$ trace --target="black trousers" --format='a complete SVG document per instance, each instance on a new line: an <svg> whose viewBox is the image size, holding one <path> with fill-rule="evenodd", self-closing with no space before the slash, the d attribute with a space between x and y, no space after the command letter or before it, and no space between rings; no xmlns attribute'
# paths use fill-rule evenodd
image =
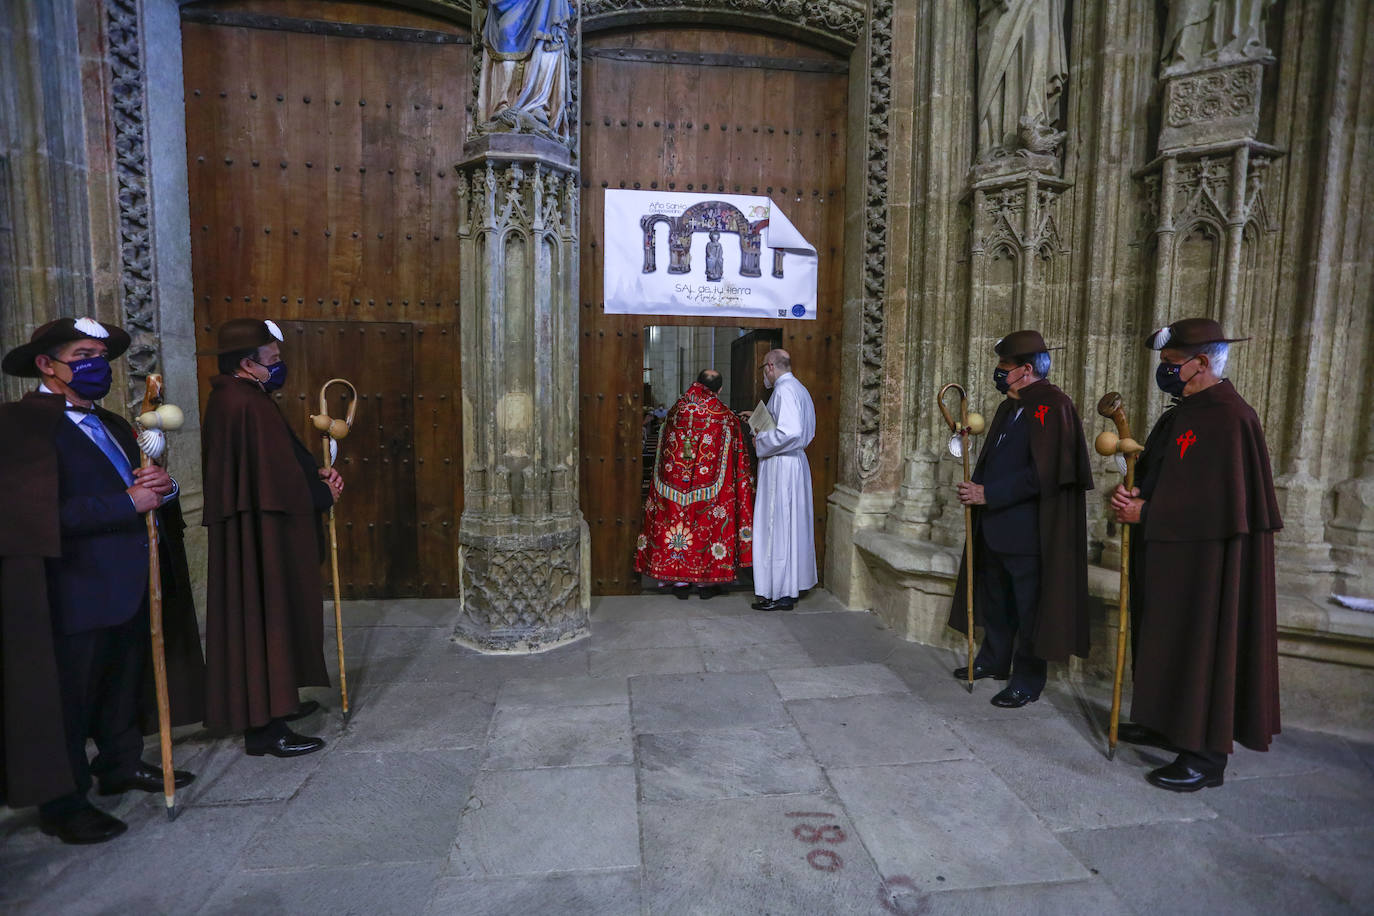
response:
<svg viewBox="0 0 1374 916"><path fill-rule="evenodd" d="M1032 653L1029 640L1035 626L1040 578L1040 556L1034 555L1002 554L992 550L980 537L976 557L977 599L983 611L984 637L974 664L995 670L1011 672L1010 685L1038 698L1047 681L1047 662Z"/></svg>
<svg viewBox="0 0 1374 916"><path fill-rule="evenodd" d="M141 760L143 738L138 720L138 707L148 650L148 620L146 602L143 609L125 624L73 634L54 633L54 642L61 692L68 758L76 781L76 792L41 804L40 814L57 817L84 805L94 776L117 779L131 775ZM87 761L86 739L93 738L98 752L93 760Z"/></svg>

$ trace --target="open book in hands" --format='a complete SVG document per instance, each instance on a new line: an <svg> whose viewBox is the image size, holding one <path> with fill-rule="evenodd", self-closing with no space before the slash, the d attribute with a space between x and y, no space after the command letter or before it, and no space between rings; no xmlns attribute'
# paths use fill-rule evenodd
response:
<svg viewBox="0 0 1374 916"><path fill-rule="evenodd" d="M776 422L764 401L760 400L749 416L748 422L752 432L756 435L776 428Z"/></svg>

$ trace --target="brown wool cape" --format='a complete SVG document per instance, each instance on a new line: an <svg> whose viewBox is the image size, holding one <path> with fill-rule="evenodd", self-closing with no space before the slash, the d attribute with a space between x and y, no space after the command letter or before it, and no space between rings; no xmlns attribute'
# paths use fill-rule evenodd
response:
<svg viewBox="0 0 1374 916"><path fill-rule="evenodd" d="M76 791L65 743L51 609L47 589L46 561L60 557L59 477L54 439L58 423L66 422L63 396L32 392L19 401L0 406L0 480L19 483L6 494L6 521L0 528L0 796L13 807L37 804ZM202 720L204 667L182 536L184 525L176 499L159 508L165 651L167 656L171 713L174 726L192 724ZM128 422L98 407L94 411L136 467L139 462L139 450ZM146 666L144 699L138 712L145 735L157 730L151 664Z"/></svg>
<svg viewBox="0 0 1374 916"><path fill-rule="evenodd" d="M328 487L314 475L314 462L269 395L252 381L222 375L213 377L202 430L205 497L203 523L209 530L209 552L206 631L207 697L205 725L214 732L241 731L290 714L299 707L299 687L329 685L323 654L323 596L320 571L319 510L329 502Z"/></svg>
<svg viewBox="0 0 1374 916"><path fill-rule="evenodd" d="M1131 720L1160 732L1180 748L1229 753L1234 740L1254 750L1265 750L1280 727L1279 715L1274 534L1282 526L1273 485L1268 451L1258 417L1227 380L1186 398L1160 418L1149 439L1140 490L1145 500L1142 544L1133 569L1134 612L1139 616Z"/></svg>
<svg viewBox="0 0 1374 916"><path fill-rule="evenodd" d="M1091 467L1080 419L1071 399L1060 388L1041 379L1019 391L1020 399L1006 397L998 408L984 441L994 442L1019 408L1025 409L1021 422L1029 422L1031 456L1040 482L1038 501L1041 569L1035 631L1030 637L1031 651L1039 658L1063 663L1071 655L1086 657L1089 651L1089 605L1087 577L1086 491L1093 489ZM967 572L962 559L948 623L949 627L966 634L966 604ZM982 510L973 506L973 538L980 537ZM975 623L981 625L983 612L975 590ZM975 468L981 472L989 450L982 448Z"/></svg>

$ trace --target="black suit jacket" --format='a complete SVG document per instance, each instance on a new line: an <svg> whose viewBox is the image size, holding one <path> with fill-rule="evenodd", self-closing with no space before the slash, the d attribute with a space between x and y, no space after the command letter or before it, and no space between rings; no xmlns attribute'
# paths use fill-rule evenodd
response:
<svg viewBox="0 0 1374 916"><path fill-rule="evenodd" d="M123 480L104 452L80 429L64 416L53 431L57 455L61 556L46 559L49 596L58 629L68 634L122 624L132 618L146 602L149 571L148 542L145 517L136 512ZM124 450L132 468L139 465L139 451L128 427L112 420L104 423L108 433Z"/></svg>
<svg viewBox="0 0 1374 916"><path fill-rule="evenodd" d="M1029 427L1032 418L1023 410L1019 419L1007 423L1000 442L988 441L987 456L980 470L973 475L973 482L983 484L986 504L982 511L981 530L987 546L1000 554L1037 555L1040 551L1038 492L1039 481L1030 448Z"/></svg>

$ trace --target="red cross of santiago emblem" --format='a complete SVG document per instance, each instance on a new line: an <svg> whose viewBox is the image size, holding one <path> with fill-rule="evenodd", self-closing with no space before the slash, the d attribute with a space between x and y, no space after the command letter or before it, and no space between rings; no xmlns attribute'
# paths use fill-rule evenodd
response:
<svg viewBox="0 0 1374 916"><path fill-rule="evenodd" d="M1049 411L1048 405L1042 404L1036 408L1035 416L1040 422L1043 427L1045 419Z"/></svg>
<svg viewBox="0 0 1374 916"><path fill-rule="evenodd" d="M1180 436L1176 438L1176 442L1180 448L1180 460L1184 457L1188 448L1196 442L1197 438L1192 430L1190 429Z"/></svg>

